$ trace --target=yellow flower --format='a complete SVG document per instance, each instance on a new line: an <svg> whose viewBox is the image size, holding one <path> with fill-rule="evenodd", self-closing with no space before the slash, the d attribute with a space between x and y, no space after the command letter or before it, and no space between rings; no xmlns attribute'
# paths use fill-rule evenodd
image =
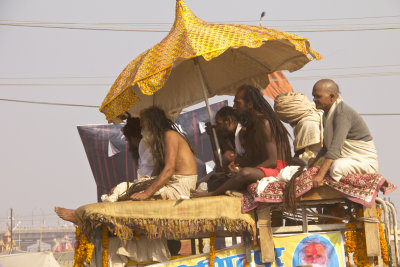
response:
<svg viewBox="0 0 400 267"><path fill-rule="evenodd" d="M103 225L102 228L102 244L103 248L102 257L102 265L103 267L107 267L108 265L108 231L107 227Z"/></svg>
<svg viewBox="0 0 400 267"><path fill-rule="evenodd" d="M215 236L216 238L215 232L211 232L210 235L210 254L209 263L209 267L213 267L214 266L215 256L215 246L214 248L215 242Z"/></svg>
<svg viewBox="0 0 400 267"><path fill-rule="evenodd" d="M94 247L94 245L88 241L87 237L83 234L82 230L78 227L79 228L76 228L75 236L77 247L76 245L74 256L74 267L84 267L84 263L83 262L89 263L91 259L93 253Z"/></svg>

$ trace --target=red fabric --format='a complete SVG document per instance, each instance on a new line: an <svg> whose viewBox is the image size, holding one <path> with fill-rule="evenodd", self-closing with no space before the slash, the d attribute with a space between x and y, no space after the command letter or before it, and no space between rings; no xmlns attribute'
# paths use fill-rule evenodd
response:
<svg viewBox="0 0 400 267"><path fill-rule="evenodd" d="M264 177L269 177L271 176L276 177L282 169L289 165L284 161L278 160L277 159L277 164L276 168L272 169L273 168L256 167L254 168L257 168L263 171L264 173Z"/></svg>

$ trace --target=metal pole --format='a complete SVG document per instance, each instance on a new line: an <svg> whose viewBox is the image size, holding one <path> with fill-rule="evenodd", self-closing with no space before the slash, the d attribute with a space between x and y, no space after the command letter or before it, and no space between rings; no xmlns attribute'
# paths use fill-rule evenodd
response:
<svg viewBox="0 0 400 267"><path fill-rule="evenodd" d="M9 254L11 254L13 249L13 209L11 208L10 226L10 235L11 239L9 240L11 240L10 245L10 250Z"/></svg>
<svg viewBox="0 0 400 267"><path fill-rule="evenodd" d="M393 225L394 242L395 256L396 262L396 266L400 265L399 264L399 254L398 241L399 243L398 237L397 218L396 210L393 204L387 201L386 202L386 203L391 210L392 211Z"/></svg>
<svg viewBox="0 0 400 267"><path fill-rule="evenodd" d="M200 80L205 101L210 120L210 122L213 126L215 124L214 119L212 115L211 109L208 100L207 89L204 81L204 77L201 71L200 66L198 60L198 58L194 58L195 66L197 68L197 72ZM215 128L212 128L212 131L214 139L220 165L221 167L222 165L222 159L221 152Z"/></svg>

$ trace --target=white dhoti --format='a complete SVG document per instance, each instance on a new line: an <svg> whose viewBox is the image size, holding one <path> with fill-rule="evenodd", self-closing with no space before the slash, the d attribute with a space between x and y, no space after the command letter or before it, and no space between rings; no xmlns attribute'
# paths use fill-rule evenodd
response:
<svg viewBox="0 0 400 267"><path fill-rule="evenodd" d="M378 173L378 162L377 153L373 141L345 140L344 144L342 148L340 158L334 160L330 168L330 175L334 180L338 181L344 176L354 173L364 174L365 173Z"/></svg>
<svg viewBox="0 0 400 267"><path fill-rule="evenodd" d="M115 237L110 238L109 245L109 257L111 266L125 266L129 259L135 262L161 262L169 260L171 256L168 248L166 239L149 239L145 236L140 236L140 240L129 240L124 244L119 238ZM191 189L196 189L197 175L173 175L163 187L154 194L154 197L160 197L163 199L174 199L189 198ZM118 197L125 194L127 187L126 181L120 184L119 184L114 191L116 193L111 196L103 197L111 202L117 201ZM151 177L140 177L139 180L149 179Z"/></svg>

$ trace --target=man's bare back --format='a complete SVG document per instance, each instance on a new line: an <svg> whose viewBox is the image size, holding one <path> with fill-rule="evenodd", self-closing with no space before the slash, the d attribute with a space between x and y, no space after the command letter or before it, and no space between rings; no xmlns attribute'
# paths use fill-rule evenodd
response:
<svg viewBox="0 0 400 267"><path fill-rule="evenodd" d="M166 147L168 147L168 142L178 142L178 150L176 155L175 164L175 169L174 174L183 175L197 175L197 167L195 159L193 153L185 139L178 133L174 131L168 131L165 133ZM168 150L165 152L168 153Z"/></svg>

